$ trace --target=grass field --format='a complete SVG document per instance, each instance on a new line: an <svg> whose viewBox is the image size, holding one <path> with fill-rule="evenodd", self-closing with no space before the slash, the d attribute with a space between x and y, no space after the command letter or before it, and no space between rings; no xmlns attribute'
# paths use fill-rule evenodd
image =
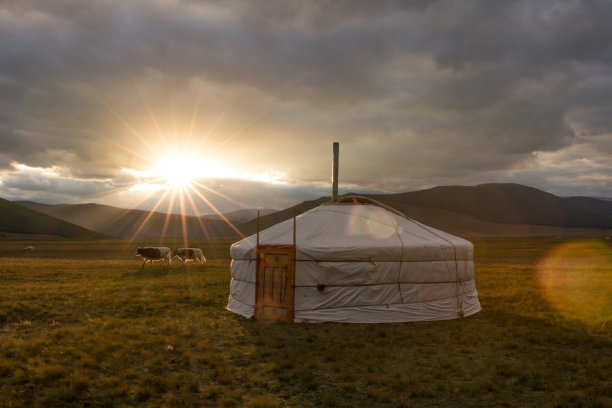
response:
<svg viewBox="0 0 612 408"><path fill-rule="evenodd" d="M102 242L37 242L35 252L22 252L24 242L1 242L0 256L0 407L64 407L165 406L173 407L382 406L388 407L451 406L474 407L496 406L519 407L612 407L612 247L605 241L578 242L555 239L476 240L476 282L483 311L471 317L452 321L373 325L325 324L265 324L243 319L225 310L230 280L228 242L191 242L203 248L209 261L206 265L141 266L141 260L133 255L136 246L148 243Z"/></svg>

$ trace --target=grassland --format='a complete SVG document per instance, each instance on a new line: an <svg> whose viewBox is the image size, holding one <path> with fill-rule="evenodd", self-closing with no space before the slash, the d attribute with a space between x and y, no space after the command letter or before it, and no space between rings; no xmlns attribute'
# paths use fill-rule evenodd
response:
<svg viewBox="0 0 612 408"><path fill-rule="evenodd" d="M551 239L476 241L476 280L483 312L471 317L452 321L373 325L319 324L264 324L243 319L225 310L230 280L228 242L192 243L204 248L209 262L205 265L139 267L141 263L133 254L136 245L118 241L94 242L38 242L34 252L21 252L24 242L3 242L0 248L0 407L224 406L270 407L285 406L371 406L394 407L437 406L612 407L612 321L587 319L552 305L539 284L539 267L553 249L567 242ZM612 249L605 244L604 263L590 267L609 278Z"/></svg>

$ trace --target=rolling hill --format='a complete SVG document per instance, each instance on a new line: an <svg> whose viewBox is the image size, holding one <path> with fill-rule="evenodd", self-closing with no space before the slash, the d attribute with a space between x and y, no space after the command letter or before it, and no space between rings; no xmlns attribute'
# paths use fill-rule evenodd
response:
<svg viewBox="0 0 612 408"><path fill-rule="evenodd" d="M594 211L592 206L587 206L575 200L560 197L534 188L521 185L508 183L509 184L485 184L472 187L462 186L451 186L437 187L427 190L406 193L379 195L369 195L369 197L379 200L401 211L404 206L409 205L430 208L439 208L471 216L484 221L506 224L524 224L572 228L612 228L612 217Z"/></svg>
<svg viewBox="0 0 612 408"><path fill-rule="evenodd" d="M612 230L612 201L586 197L560 197L534 188L516 184L485 184L472 187L464 186L444 186L420 191L392 194L364 194L369 197L393 207L411 218L447 232L466 237L485 236L515 236L591 234ZM24 206L105 234L126 238L134 236L141 237L182 237L185 229L189 238L240 238L239 234L216 215L207 215L199 217L188 216L183 218L179 215L126 209L99 204L51 205L28 202L18 202ZM225 214L245 236L256 233L257 224L255 209ZM260 216L260 230L293 217L293 207ZM306 201L294 206L298 215L330 200L328 196Z"/></svg>
<svg viewBox="0 0 612 408"><path fill-rule="evenodd" d="M264 216L260 216L259 225L260 231L280 222L284 221L293 217L295 207L295 213L295 214L299 215L324 203L329 201L331 197L322 197L315 200L311 200L300 203L294 207L290 207L280 211ZM241 225L240 228L244 235L250 235L256 233L257 227L257 219L254 219Z"/></svg>
<svg viewBox="0 0 612 408"><path fill-rule="evenodd" d="M588 197L582 197L578 196L576 197L570 197L566 199L571 202L588 209L593 212L603 215L612 216L612 200L608 199L600 199Z"/></svg>
<svg viewBox="0 0 612 408"><path fill-rule="evenodd" d="M50 205L24 201L15 202L28 208L83 226L92 230L122 238L148 238L164 236L170 238L182 238L185 230L187 238L236 238L240 235L228 225L225 221L191 216L182 217L177 214L169 214L122 208L92 203L84 204L66 204Z"/></svg>
<svg viewBox="0 0 612 408"><path fill-rule="evenodd" d="M414 219L436 228L455 234L465 236L512 236L585 234L612 229L612 202L593 198L583 197L564 198L530 187L514 184L484 184L477 186L444 186L420 191L392 194L362 194L392 207ZM260 218L261 229L290 218L294 211L290 208ZM307 201L295 206L298 215L323 203L329 201L329 197L322 197L316 200ZM243 232L247 235L256 232L256 219L241 226Z"/></svg>
<svg viewBox="0 0 612 408"><path fill-rule="evenodd" d="M57 218L22 206L0 198L0 232L11 234L28 234L42 236L52 236L70 239L100 239L109 238L109 236Z"/></svg>
<svg viewBox="0 0 612 408"><path fill-rule="evenodd" d="M217 214L211 214L201 215L201 217L205 219L220 220L224 217L230 221L235 224L240 224L256 219L258 210L254 209L244 209L226 213L223 213L223 217ZM263 209L259 211L261 216L269 215L278 211L274 209Z"/></svg>

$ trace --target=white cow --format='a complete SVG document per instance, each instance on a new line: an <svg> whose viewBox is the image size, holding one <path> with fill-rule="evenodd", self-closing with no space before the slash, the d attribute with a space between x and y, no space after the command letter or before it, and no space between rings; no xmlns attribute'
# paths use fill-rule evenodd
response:
<svg viewBox="0 0 612 408"><path fill-rule="evenodd" d="M183 264L185 263L186 259L191 259L195 263L198 259L202 264L207 261L205 257L204 257L201 248L179 248L172 251L172 255L180 258Z"/></svg>
<svg viewBox="0 0 612 408"><path fill-rule="evenodd" d="M163 260L165 267L166 265L166 261L171 265L171 250L167 247L146 247L142 248L140 247L135 251L144 258L144 261L142 265L143 268L148 260L153 264L153 260Z"/></svg>

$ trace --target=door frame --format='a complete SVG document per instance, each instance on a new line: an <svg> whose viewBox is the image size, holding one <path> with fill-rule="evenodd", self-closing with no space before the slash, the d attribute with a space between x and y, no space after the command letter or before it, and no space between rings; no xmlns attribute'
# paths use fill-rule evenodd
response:
<svg viewBox="0 0 612 408"><path fill-rule="evenodd" d="M257 320L274 321L293 322L294 318L295 296L295 256L296 254L294 245L257 245L255 303L254 318ZM266 305L266 301L263 294L264 288L264 277L266 262L266 255L275 252L280 255L288 255L287 269L286 306L282 306ZM280 309L288 310L284 317L273 314L267 314L263 311L265 306Z"/></svg>

